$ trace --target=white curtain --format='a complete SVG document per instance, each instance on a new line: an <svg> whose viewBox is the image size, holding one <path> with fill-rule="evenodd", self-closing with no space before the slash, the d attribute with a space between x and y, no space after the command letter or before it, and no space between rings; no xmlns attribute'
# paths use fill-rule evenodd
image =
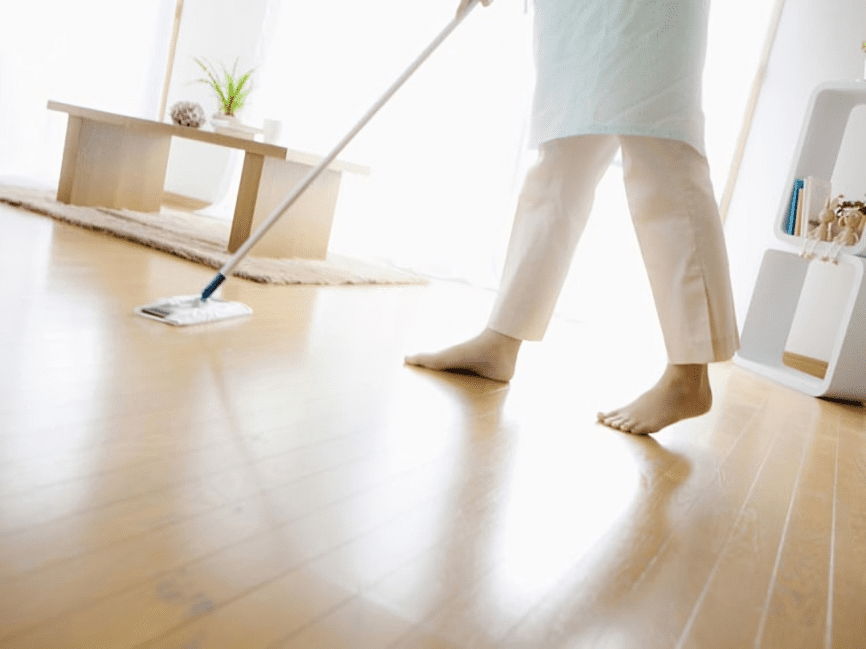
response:
<svg viewBox="0 0 866 649"><path fill-rule="evenodd" d="M531 17L524 14L522 1L502 0L490 8L475 10L357 138L341 157L371 167L370 177L345 176L330 246L336 252L382 259L432 275L491 285L497 284L515 196L530 154L523 149L532 85ZM273 27L273 37L262 72L256 106L263 116L283 120L283 142L292 148L321 154L327 152L452 18L458 2L449 0L369 0L360 3L341 0L320 0L314 3L284 2Z"/></svg>
<svg viewBox="0 0 866 649"><path fill-rule="evenodd" d="M175 0L30 0L19 2L4 0L0 4L0 23L3 27L3 36L0 40L0 175L37 185L57 185L67 116L48 111L45 104L50 99L129 114L156 117L164 75Z"/></svg>

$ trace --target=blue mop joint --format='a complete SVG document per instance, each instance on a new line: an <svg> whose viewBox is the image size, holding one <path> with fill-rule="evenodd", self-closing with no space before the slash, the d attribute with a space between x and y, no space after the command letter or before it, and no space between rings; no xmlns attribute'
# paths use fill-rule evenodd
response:
<svg viewBox="0 0 866 649"><path fill-rule="evenodd" d="M207 300L220 285L225 281L226 277L222 273L218 273L212 281L203 291L201 297L202 300Z"/></svg>

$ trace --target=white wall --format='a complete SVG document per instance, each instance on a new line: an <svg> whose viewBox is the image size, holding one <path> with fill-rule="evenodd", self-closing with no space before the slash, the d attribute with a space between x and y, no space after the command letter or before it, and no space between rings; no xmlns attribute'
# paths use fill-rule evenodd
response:
<svg viewBox="0 0 866 649"><path fill-rule="evenodd" d="M826 80L851 80L863 77L864 57L859 45L866 37L866 3L862 0L835 0L829 2L810 0L786 0L777 35L769 59L766 74L729 209L726 225L736 306L740 323L744 320L763 254L767 248L788 249L773 235L773 226L784 195L791 193L787 185L790 167L811 93L815 86ZM843 193L852 198L861 198L866 190L866 113L858 109L852 117L834 175L834 193Z"/></svg>

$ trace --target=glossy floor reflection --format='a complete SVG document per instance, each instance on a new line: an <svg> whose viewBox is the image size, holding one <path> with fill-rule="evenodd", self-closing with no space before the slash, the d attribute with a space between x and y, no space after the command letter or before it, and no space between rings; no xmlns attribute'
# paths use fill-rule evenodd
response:
<svg viewBox="0 0 866 649"><path fill-rule="evenodd" d="M516 377L509 385L403 366L403 354L464 339L482 326L493 296L483 291L441 283L420 287L277 287L227 281L224 296L253 306L253 318L181 330L133 316L132 307L158 297L194 292L210 279L212 271L114 239L0 206L0 285L5 299L0 318L0 642L3 649L123 647L285 649L408 649L617 647L857 647L866 634L862 603L866 590L866 414L861 406L815 400L723 363L710 369L717 404L709 415L677 424L650 439L617 433L594 423L597 410L623 404L655 379L665 360L646 295L636 295L629 318L613 318L590 302L585 321L555 321L544 345L524 345Z"/></svg>

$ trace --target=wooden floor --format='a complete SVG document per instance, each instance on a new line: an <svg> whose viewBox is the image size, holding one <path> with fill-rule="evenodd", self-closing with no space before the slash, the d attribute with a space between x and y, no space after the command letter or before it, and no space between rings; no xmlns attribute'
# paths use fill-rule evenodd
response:
<svg viewBox="0 0 866 649"><path fill-rule="evenodd" d="M594 424L595 411L621 405L654 380L664 360L655 325L625 308L611 316L592 303L583 322L555 321L544 344L527 345L510 386L465 376L443 375L403 366L402 354L455 341L482 326L492 297L483 291L443 283L422 287L273 287L230 279L223 294L253 306L253 318L180 330L132 315L133 307L156 298L198 292L214 272L131 244L0 206L0 634L1 648L342 649L571 648L866 647L866 411L858 405L815 400L726 363L710 368L716 404L710 415L678 424L650 439L616 433Z"/></svg>

